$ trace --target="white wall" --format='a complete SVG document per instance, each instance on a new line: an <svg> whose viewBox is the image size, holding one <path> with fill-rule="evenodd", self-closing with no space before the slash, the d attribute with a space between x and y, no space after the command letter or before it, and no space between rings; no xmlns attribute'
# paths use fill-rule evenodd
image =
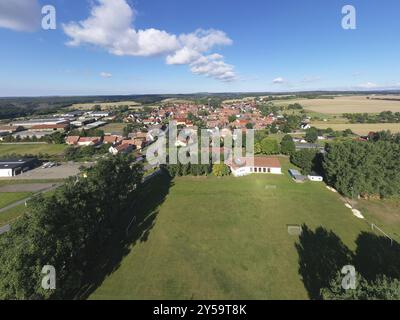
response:
<svg viewBox="0 0 400 320"><path fill-rule="evenodd" d="M245 176L246 175L252 174L250 167L244 167L242 168L241 168L234 170L231 167L232 173L235 177ZM282 172L281 168L270 168L270 172L267 171L266 173L262 172L262 173L257 172L256 174L282 174Z"/></svg>
<svg viewBox="0 0 400 320"><path fill-rule="evenodd" d="M282 172L281 168L271 168L271 174L282 174Z"/></svg>
<svg viewBox="0 0 400 320"><path fill-rule="evenodd" d="M10 177L14 176L11 174L13 173L12 169L0 169L0 177Z"/></svg>

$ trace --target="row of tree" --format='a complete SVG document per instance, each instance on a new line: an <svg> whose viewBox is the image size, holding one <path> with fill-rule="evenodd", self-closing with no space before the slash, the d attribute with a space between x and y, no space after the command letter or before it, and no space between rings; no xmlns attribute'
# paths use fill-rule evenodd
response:
<svg viewBox="0 0 400 320"><path fill-rule="evenodd" d="M365 113L349 113L343 114L343 117L347 119L352 123L399 123L400 121L400 112L384 111L376 115Z"/></svg>
<svg viewBox="0 0 400 320"><path fill-rule="evenodd" d="M181 164L179 161L178 164L173 164L163 165L162 168L168 173L171 178L185 176L207 176L211 174L218 177L229 176L231 172L229 167L223 163L219 164L190 164L192 163L185 164Z"/></svg>
<svg viewBox="0 0 400 320"><path fill-rule="evenodd" d="M25 215L14 223L11 231L0 237L0 299L46 299L53 298L60 299L71 298L81 288L86 276L96 265L96 258L100 256L104 247L109 240L124 213L136 198L142 180L143 170L140 165L132 164L126 157L118 156L100 162L79 179L71 178L51 196L39 196L30 201ZM44 290L41 285L44 276L41 272L43 267L48 265L53 266L56 272L56 290Z"/></svg>

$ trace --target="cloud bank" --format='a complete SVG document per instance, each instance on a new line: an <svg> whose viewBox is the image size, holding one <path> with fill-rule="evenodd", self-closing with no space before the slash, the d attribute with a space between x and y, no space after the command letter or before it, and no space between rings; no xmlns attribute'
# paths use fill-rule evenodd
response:
<svg viewBox="0 0 400 320"><path fill-rule="evenodd" d="M37 0L0 0L0 28L5 28L10 29L16 31L20 31L31 32L36 30L40 27L41 17L41 9L39 5Z"/></svg>
<svg viewBox="0 0 400 320"><path fill-rule="evenodd" d="M235 81L237 77L233 66L225 63L223 56L210 51L216 47L231 45L232 41L223 31L211 29L207 30L200 29L188 34L175 35L163 30L151 28L143 30L134 28L136 12L125 0L96 0L87 19L79 22L71 22L63 25L64 32L70 39L67 44L71 46L91 45L103 48L111 54L121 56L137 56L144 57L160 55L164 56L168 65L188 65L193 73L224 81Z"/></svg>

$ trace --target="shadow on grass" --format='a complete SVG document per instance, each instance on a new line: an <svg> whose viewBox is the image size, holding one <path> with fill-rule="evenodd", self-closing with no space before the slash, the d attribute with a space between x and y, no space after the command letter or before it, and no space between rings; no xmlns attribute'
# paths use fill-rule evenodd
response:
<svg viewBox="0 0 400 320"><path fill-rule="evenodd" d="M356 241L357 247L354 262L357 271L361 273L363 277L369 280L375 280L377 275L384 275L390 278L395 278L400 279L400 245L394 241L392 245L388 238L370 233L362 232L358 237Z"/></svg>
<svg viewBox="0 0 400 320"><path fill-rule="evenodd" d="M321 227L317 228L315 232L311 230L305 225L303 225L303 232L295 246L299 255L299 272L302 277L304 285L309 295L310 299L321 299L320 289L328 286L331 279L341 270L343 266L348 265L352 260L352 253L344 244L336 234Z"/></svg>
<svg viewBox="0 0 400 320"><path fill-rule="evenodd" d="M355 253L351 252L336 234L321 227L317 228L315 232L311 230L305 225L303 225L303 232L299 239L299 243L295 244L299 257L299 273L302 277L303 282L310 299L322 299L320 292L322 288L329 287L330 283L342 269L345 265L353 265L358 273L364 278L369 281L375 281L377 277L383 275L389 278L395 278L400 279L400 245L394 241L392 245L389 239L372 233L365 232L361 232L356 240L357 248Z"/></svg>
<svg viewBox="0 0 400 320"><path fill-rule="evenodd" d="M140 242L146 242L152 229L155 225L159 207L165 200L173 183L170 178L163 174L156 177L142 186L138 199L134 205L127 212L119 225L118 230L114 232L108 246L104 248L103 253L95 263L97 267L92 270L88 270L85 282L78 293L74 294L73 299L87 299L103 282L107 276L111 275L114 271L118 269L124 257L129 254L136 244ZM127 228L135 217L136 217L128 231Z"/></svg>

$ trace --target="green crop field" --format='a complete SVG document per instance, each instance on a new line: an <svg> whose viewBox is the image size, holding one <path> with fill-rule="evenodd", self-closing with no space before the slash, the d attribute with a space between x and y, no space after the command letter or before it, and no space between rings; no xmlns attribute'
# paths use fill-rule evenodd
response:
<svg viewBox="0 0 400 320"><path fill-rule="evenodd" d="M67 147L67 145L45 144L25 144L21 143L17 144L0 144L0 156L12 154L24 155L27 154L32 155L45 154L54 155L58 155L62 154Z"/></svg>
<svg viewBox="0 0 400 320"><path fill-rule="evenodd" d="M328 237L330 231L351 250L356 250L355 242L362 231L370 232L370 226L366 221L357 219L345 206L339 195L327 190L323 183L296 184L286 174L281 176L265 175L256 175L240 178L197 178L193 177L177 178L168 187L166 181L153 181L153 186L140 206L147 208L134 230L134 239L120 251L118 245L111 247L115 261L105 275L99 277L96 288L91 295L90 299L308 299L310 295L299 272L300 252L295 248L300 238L288 235L287 224L305 224L312 230L323 226ZM326 256L324 244L329 246L329 240L319 247L318 241L324 242L315 235L310 242L314 249L307 255L325 261L319 256ZM141 210L132 212L141 215ZM396 230L400 231L400 221ZM381 217L375 217L382 223ZM286 162L285 170L289 169ZM308 256L303 252L303 258Z"/></svg>

